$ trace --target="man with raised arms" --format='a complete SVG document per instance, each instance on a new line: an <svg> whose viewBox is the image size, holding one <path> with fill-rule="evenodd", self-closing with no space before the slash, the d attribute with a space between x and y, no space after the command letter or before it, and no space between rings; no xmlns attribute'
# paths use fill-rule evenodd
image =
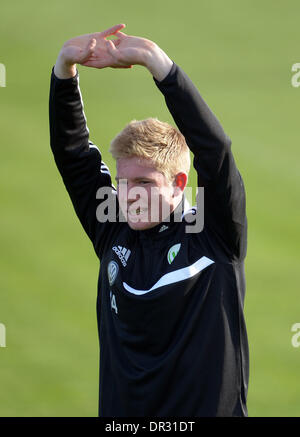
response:
<svg viewBox="0 0 300 437"><path fill-rule="evenodd" d="M127 35L121 31L126 26L119 24L103 32L84 35L68 40L60 51L51 75L50 106L50 125L51 145L56 163L79 219L93 245L100 262L97 307L100 353L99 416L247 416L246 402L248 383L248 344L243 310L245 289L244 264L247 242L247 226L244 185L231 151L231 142L219 122L184 71L155 43L144 38ZM102 160L101 153L90 139L83 107L76 64L96 68L130 68L136 64L145 67L153 78L155 87L162 93L177 128L154 118L131 121L111 142L110 150L116 161L117 189L113 185L109 170ZM187 212L184 208L184 194L190 166L190 150L198 177L198 187L204 187L204 228L196 232L187 232ZM104 200L97 194L103 186L110 191L117 204L115 220L101 220L96 212ZM99 100L99 123L105 123L105 117L113 117ZM106 86L99 75L99 86ZM154 204L158 206L153 214Z"/></svg>

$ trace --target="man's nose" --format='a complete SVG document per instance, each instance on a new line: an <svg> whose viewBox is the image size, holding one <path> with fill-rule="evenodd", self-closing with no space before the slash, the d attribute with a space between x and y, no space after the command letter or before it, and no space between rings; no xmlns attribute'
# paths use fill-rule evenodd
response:
<svg viewBox="0 0 300 437"><path fill-rule="evenodd" d="M131 183L127 181L127 183L125 183L119 184L118 189L118 197L121 201L125 202L129 205L133 204L135 202L140 199L141 195L138 188L134 183Z"/></svg>
<svg viewBox="0 0 300 437"><path fill-rule="evenodd" d="M141 198L141 194L137 188L134 184L130 184L132 185L128 185L127 192L127 201L129 205L130 205L137 201Z"/></svg>

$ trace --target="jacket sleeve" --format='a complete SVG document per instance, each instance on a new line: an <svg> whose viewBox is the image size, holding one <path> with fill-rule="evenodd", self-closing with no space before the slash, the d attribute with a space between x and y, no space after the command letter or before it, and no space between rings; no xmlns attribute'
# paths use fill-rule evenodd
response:
<svg viewBox="0 0 300 437"><path fill-rule="evenodd" d="M94 246L97 256L101 254L111 223L107 222L100 223L96 214L100 201L96 198L99 188L106 187L109 193L114 194L115 190L112 184L109 170L102 160L100 151L89 139L89 131L87 127L79 84L79 78L78 71L75 77L68 79L60 79L55 76L53 69L51 76L49 107L50 133L50 142L55 161L78 217L83 227ZM103 197L102 201L106 201L109 196ZM110 200L116 197L112 195Z"/></svg>
<svg viewBox="0 0 300 437"><path fill-rule="evenodd" d="M208 229L213 232L218 242L232 259L242 260L246 254L247 226L244 184L235 162L231 149L231 140L225 133L220 123L205 102L192 82L181 68L174 63L170 72L164 80L159 82L154 79L158 87L163 94L168 108L177 126L186 139L187 144L194 155L194 164L198 177L198 187L204 187L204 228Z"/></svg>

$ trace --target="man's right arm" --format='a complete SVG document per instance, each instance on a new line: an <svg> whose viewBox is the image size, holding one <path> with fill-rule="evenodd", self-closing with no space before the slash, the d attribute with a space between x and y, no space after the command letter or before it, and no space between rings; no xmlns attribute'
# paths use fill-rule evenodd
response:
<svg viewBox="0 0 300 437"><path fill-rule="evenodd" d="M97 190L101 187L112 187L112 182L108 169L102 161L100 151L89 139L89 132L86 123L80 91L78 74L68 79L58 79L53 70L51 77L51 81L49 105L50 131L50 142L56 164L72 202L77 215L82 225L92 242L97 253L103 242L98 240L104 232L105 223L100 224L97 220L96 211L100 201L96 199Z"/></svg>
<svg viewBox="0 0 300 437"><path fill-rule="evenodd" d="M100 224L95 213L101 201L95 198L99 188L107 187L115 192L108 169L102 160L100 151L89 139L89 131L87 127L79 84L79 77L75 63L82 63L89 59L97 41L99 54L103 54L99 59L103 68L112 61L106 57L105 49L106 45L104 41L106 35L113 33L124 26L119 24L101 34L92 34L74 38L66 43L60 52L55 65L52 71L49 104L50 134L50 141L56 164L69 194L78 218L93 244L97 254L101 252L110 223L106 222Z"/></svg>

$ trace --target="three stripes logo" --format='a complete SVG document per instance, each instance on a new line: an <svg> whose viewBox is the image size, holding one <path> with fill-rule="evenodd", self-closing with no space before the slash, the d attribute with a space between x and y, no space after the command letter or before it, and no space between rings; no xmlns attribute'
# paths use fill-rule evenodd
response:
<svg viewBox="0 0 300 437"><path fill-rule="evenodd" d="M101 173L110 175L109 169L104 162L101 162L101 167L100 169Z"/></svg>
<svg viewBox="0 0 300 437"><path fill-rule="evenodd" d="M119 246L114 246L112 249L116 254L119 258L123 266L126 267L127 263L128 260L131 253L131 251L125 247Z"/></svg>

